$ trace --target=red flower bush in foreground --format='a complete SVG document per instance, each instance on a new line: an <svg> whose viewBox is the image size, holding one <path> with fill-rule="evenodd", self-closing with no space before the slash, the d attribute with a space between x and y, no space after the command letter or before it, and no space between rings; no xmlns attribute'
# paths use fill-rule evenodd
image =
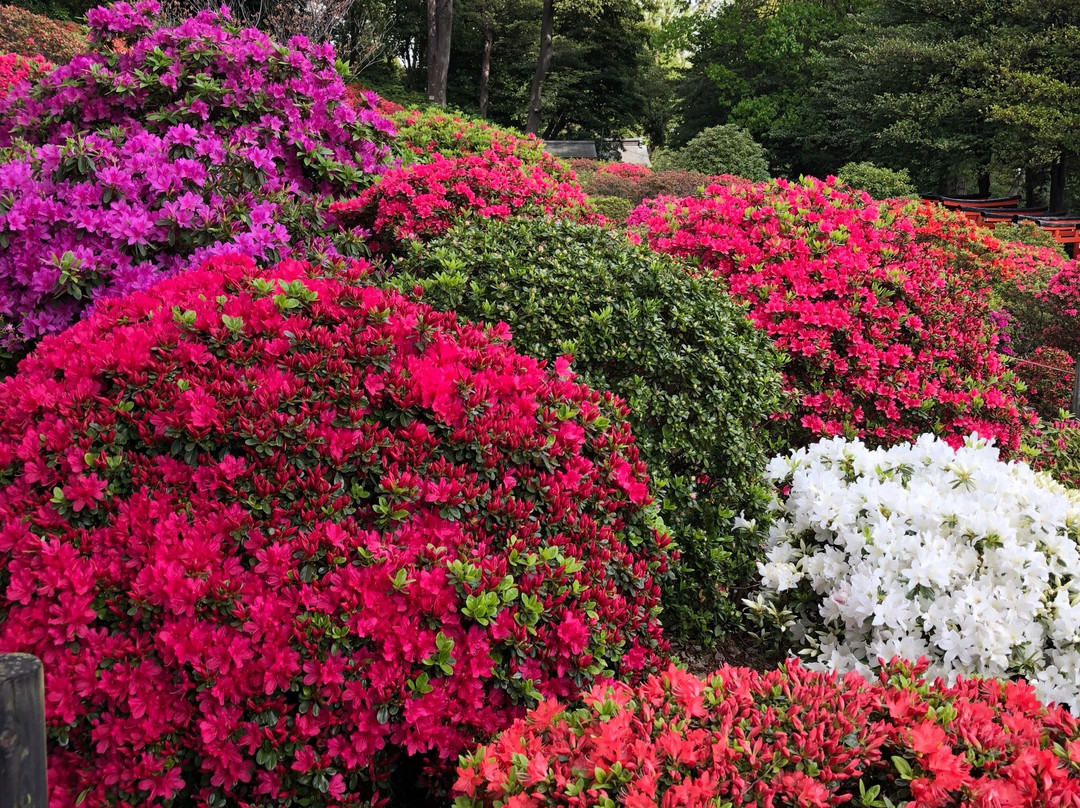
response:
<svg viewBox="0 0 1080 808"><path fill-rule="evenodd" d="M665 571L667 538L654 530L645 477L620 402L575 382L560 362L556 374L508 346L504 329L483 329L361 282L367 266L322 270L295 261L258 271L247 257L222 256L150 289L101 304L91 317L43 343L0 390L0 651L31 651L45 662L53 807L139 805L276 806L384 804L384 780L405 755L421 755L436 767L518 718L539 696L567 698L581 684L612 674L634 679L653 668L662 649L654 575Z"/></svg>
<svg viewBox="0 0 1080 808"><path fill-rule="evenodd" d="M886 444L931 431L958 443L973 430L1010 450L1018 445L1020 427L1028 420L1011 375L996 352L997 335L989 322L992 267L973 262L964 272L938 246L921 241L916 222L863 194L846 192L829 183L809 179L797 184L781 180L757 184L741 181L711 185L705 198L662 198L643 204L628 219L657 250L689 259L725 281L733 297L750 305L750 316L791 359L785 371L789 387L796 396L792 440L798 444L817 436L843 435Z"/></svg>
<svg viewBox="0 0 1080 808"><path fill-rule="evenodd" d="M954 688L921 680L922 667L894 663L879 683L870 683L853 673L843 678L811 672L792 661L784 668L763 675L748 669L725 667L703 680L673 667L636 687L594 685L584 709L574 710L546 701L488 746L463 759L458 781L459 808L536 808L604 805L614 808L708 808L719 805L762 808L830 808L838 805L925 808L1066 808L1080 806L1080 737L1075 718L1059 707L1043 708L1026 684L983 680L960 681Z"/></svg>
<svg viewBox="0 0 1080 808"><path fill-rule="evenodd" d="M52 69L52 64L40 56L26 57L11 53L0 53L0 95L5 94L12 85L25 79L32 79L39 75Z"/></svg>
<svg viewBox="0 0 1080 808"><path fill-rule="evenodd" d="M465 215L504 219L514 216L549 216L590 224L601 224L604 218L589 208L587 198L577 185L554 176L539 165L525 165L519 159L496 150L454 158L436 157L431 163L410 165L388 171L379 183L367 189L354 199L333 203L329 210L345 226L359 226L372 231L376 249L393 249L402 241L431 239L447 231Z"/></svg>

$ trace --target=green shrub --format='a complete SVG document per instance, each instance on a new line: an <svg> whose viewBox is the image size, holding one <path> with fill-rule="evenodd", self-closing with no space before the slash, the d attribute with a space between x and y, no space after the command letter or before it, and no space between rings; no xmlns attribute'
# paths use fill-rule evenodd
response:
<svg viewBox="0 0 1080 808"><path fill-rule="evenodd" d="M565 163L545 153L542 142L537 137L494 125L486 121L459 114L451 114L437 107L423 110L405 110L391 115L398 134L395 145L406 162L430 162L436 153L448 157L459 157L483 153L492 150L503 156L514 156L527 165L545 165L549 172L569 176L570 172Z"/></svg>
<svg viewBox="0 0 1080 808"><path fill-rule="evenodd" d="M748 131L731 124L704 129L680 149L673 151L659 151L653 158L653 168L657 171L680 169L714 175L730 174L755 181L766 181L771 178L769 165L763 147L754 140Z"/></svg>
<svg viewBox="0 0 1080 808"><path fill-rule="evenodd" d="M1057 418L1043 420L1025 434L1022 443L1022 452L1032 467L1049 474L1064 485L1076 489L1080 489L1080 420L1070 418L1067 413L1061 412Z"/></svg>
<svg viewBox="0 0 1080 808"><path fill-rule="evenodd" d="M589 198L593 208L610 220L618 222L623 222L634 208L634 204L630 200L617 196L598 196Z"/></svg>
<svg viewBox="0 0 1080 808"><path fill-rule="evenodd" d="M676 261L630 243L624 236L595 227L545 219L499 221L474 220L421 247L417 245L392 280L401 289L423 286L423 302L474 320L508 323L518 351L551 360L566 354L574 356L574 368L586 382L624 397L631 409L631 424L668 523L683 554L675 580L664 593L667 630L705 640L710 632L734 628L735 608L754 570L757 548L731 539L731 519L741 511L757 515L763 493L759 480L765 450L760 441L762 422L776 409L780 392L778 360L763 332L754 328L714 279L694 278Z"/></svg>
<svg viewBox="0 0 1080 808"><path fill-rule="evenodd" d="M1001 241L1037 247L1044 247L1055 251L1063 258L1067 257L1063 245L1054 240L1047 232L1033 222L1024 221L1017 223L999 223L994 227L993 235Z"/></svg>
<svg viewBox="0 0 1080 808"><path fill-rule="evenodd" d="M843 183L854 189L864 191L877 200L913 196L916 191L909 173L906 169L896 170L878 166L868 161L861 162L848 162L837 171L837 178Z"/></svg>

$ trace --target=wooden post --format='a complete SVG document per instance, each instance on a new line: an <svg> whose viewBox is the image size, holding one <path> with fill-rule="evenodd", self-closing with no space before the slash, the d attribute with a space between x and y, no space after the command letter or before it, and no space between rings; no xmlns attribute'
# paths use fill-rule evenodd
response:
<svg viewBox="0 0 1080 808"><path fill-rule="evenodd" d="M1080 419L1080 355L1074 357L1074 373L1073 388L1071 402L1071 413L1074 419Z"/></svg>
<svg viewBox="0 0 1080 808"><path fill-rule="evenodd" d="M47 797L43 666L36 657L26 654L0 654L0 808L47 808Z"/></svg>

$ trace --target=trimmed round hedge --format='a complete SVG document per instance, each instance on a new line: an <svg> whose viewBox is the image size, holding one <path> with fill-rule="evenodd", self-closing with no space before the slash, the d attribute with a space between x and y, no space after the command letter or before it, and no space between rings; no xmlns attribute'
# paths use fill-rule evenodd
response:
<svg viewBox="0 0 1080 808"><path fill-rule="evenodd" d="M765 459L759 428L777 406L780 391L779 362L766 337L745 318L745 309L733 303L714 279L693 278L678 263L598 227L543 219L504 220L474 220L414 249L409 259L400 262L391 281L402 290L420 286L426 303L474 320L508 324L517 350L550 360L571 354L575 369L590 385L615 392L628 402L633 430L682 553L679 575L665 592L665 624L681 633L711 634L717 621L733 617L732 601L724 591L750 581L756 548L731 542L731 517L743 510L755 512L760 494L758 481Z"/></svg>
<svg viewBox="0 0 1080 808"><path fill-rule="evenodd" d="M483 329L363 282L369 266L322 269L294 261L261 271L247 258L223 256L143 292L102 304L90 318L42 344L0 388L0 650L34 653L45 662L52 806L284 806L385 804L389 779L405 765L444 773L461 752L505 727L541 697L567 697L602 676L636 678L654 667L662 651L655 575L665 574L667 536L659 532L622 403L574 381L561 362L553 372L507 345L505 328Z"/></svg>

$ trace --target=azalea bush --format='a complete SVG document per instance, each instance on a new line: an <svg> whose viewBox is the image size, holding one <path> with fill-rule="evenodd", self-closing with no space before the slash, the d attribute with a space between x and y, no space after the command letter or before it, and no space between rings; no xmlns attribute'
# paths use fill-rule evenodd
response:
<svg viewBox="0 0 1080 808"><path fill-rule="evenodd" d="M853 673L840 678L806 670L794 662L766 674L727 666L702 679L673 667L635 687L594 685L581 709L546 701L493 742L463 759L458 778L456 808L526 808L606 806L610 808L710 808L714 806L828 808L841 804L869 808L906 805L910 808L1038 808L1080 805L1080 733L1075 718L1060 708L1042 706L1026 684L970 679L949 686L925 681L925 667L896 661L873 683Z"/></svg>
<svg viewBox="0 0 1080 808"><path fill-rule="evenodd" d="M1024 357L1016 360L1014 366L1017 375L1025 386L1025 397L1030 405L1045 419L1056 419L1061 411L1070 409L1076 361L1066 351L1050 346L1040 346Z"/></svg>
<svg viewBox="0 0 1080 808"><path fill-rule="evenodd" d="M595 174L603 176L605 175L623 177L638 180L651 176L654 172L648 166L617 162L610 162L602 165L596 169Z"/></svg>
<svg viewBox="0 0 1080 808"><path fill-rule="evenodd" d="M409 242L428 240L446 232L462 218L503 219L515 216L564 218L584 223L603 223L603 217L591 209L587 198L578 185L546 170L543 165L529 165L496 149L451 159L436 154L430 163L407 165L389 171L380 182L355 198L334 203L330 207L331 213L344 228L360 227L372 233L370 247L379 252L407 252Z"/></svg>
<svg viewBox="0 0 1080 808"><path fill-rule="evenodd" d="M399 263L390 281L405 292L417 288L426 303L477 321L508 324L517 350L552 361L567 354L584 380L596 388L611 390L628 402L633 430L682 556L673 581L665 587L665 623L670 630L712 641L714 632L731 628L740 592L751 585L757 551L752 542L732 541L732 518L740 512L762 513L763 492L759 479L766 457L759 429L777 406L780 391L779 362L768 341L712 279L694 279L674 261L594 226L551 220L466 221L432 242L415 245L408 261Z"/></svg>
<svg viewBox="0 0 1080 808"><path fill-rule="evenodd" d="M1035 469L1047 473L1064 485L1080 491L1080 420L1073 418L1064 418L1059 414L1055 417L1041 420L1037 425L1026 432L1021 449L1025 460Z"/></svg>
<svg viewBox="0 0 1080 808"><path fill-rule="evenodd" d="M912 443L876 450L837 437L774 459L766 472L780 493L764 559L759 566L764 593L753 608L778 618L798 652L821 668L869 673L894 656L929 659L929 675L954 681L957 676L1027 677L1041 700L1080 709L1080 581L1074 576L1080 562L1080 501L1070 498L1060 486L1022 463L1001 463L996 448L976 438L957 450L930 434Z"/></svg>
<svg viewBox="0 0 1080 808"><path fill-rule="evenodd" d="M40 56L28 57L10 53L0 53L0 96L6 93L10 87L24 80L33 80L52 69L53 65Z"/></svg>
<svg viewBox="0 0 1080 808"><path fill-rule="evenodd" d="M635 206L640 204L643 200L666 194L680 197L701 195L702 190L717 179L701 172L677 169L661 171L598 171L583 182L584 189L592 196L615 196L632 202Z"/></svg>
<svg viewBox="0 0 1080 808"><path fill-rule="evenodd" d="M791 418L781 423L786 440L797 446L820 436L843 435L885 445L931 431L957 443L974 430L1011 450L1018 446L1021 428L1030 421L1013 377L997 351L999 336L990 322L992 282L999 276L996 267L943 250L937 219L925 226L904 211L818 180L780 181L758 184L737 181L709 186L705 198L661 198L642 204L627 221L652 248L692 261L699 272L720 278L737 300L748 303L751 318L789 358L784 375L795 402Z"/></svg>
<svg viewBox="0 0 1080 808"><path fill-rule="evenodd" d="M484 121L461 115L453 115L441 110L401 110L392 117L399 135L395 145L406 161L428 162L438 155L448 158L482 154L492 151L505 156L512 156L525 165L542 165L549 174L564 180L572 179L572 175L559 160L544 152L543 142L534 135L525 135Z"/></svg>
<svg viewBox="0 0 1080 808"><path fill-rule="evenodd" d="M87 16L96 49L0 100L0 146L11 147L0 167L0 348L16 354L74 322L93 301L146 286L215 253L238 251L272 261L290 253L297 239L321 229L319 196L355 193L386 168L391 123L370 108L358 110L347 103L330 45L312 45L300 38L282 46L253 29L240 29L225 13L204 12L171 28L155 28L156 1L93 9Z"/></svg>
<svg viewBox="0 0 1080 808"><path fill-rule="evenodd" d="M0 5L0 52L9 52L28 57L40 56L50 61L60 64L66 63L78 54L84 53L89 49L86 27L74 23L57 21L16 6Z"/></svg>
<svg viewBox="0 0 1080 808"><path fill-rule="evenodd" d="M512 350L505 327L481 328L363 283L368 266L322 268L292 261L264 271L240 256L219 256L197 269L98 307L93 316L41 344L0 391L0 652L32 652L45 663L51 806L110 806L158 804L283 806L385 804L392 774L412 756L439 772L467 748L504 728L542 697L566 698L599 677L637 678L652 669L664 647L656 617L668 538L656 530L647 484L621 401L583 386L561 362L553 370Z"/></svg>

